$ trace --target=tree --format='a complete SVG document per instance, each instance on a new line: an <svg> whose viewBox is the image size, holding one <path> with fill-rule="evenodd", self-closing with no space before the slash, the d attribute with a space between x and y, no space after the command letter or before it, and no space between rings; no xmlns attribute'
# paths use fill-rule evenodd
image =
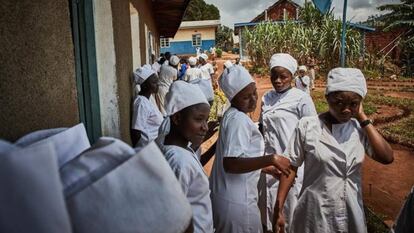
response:
<svg viewBox="0 0 414 233"><path fill-rule="evenodd" d="M389 30L399 28L406 28L404 35L400 41L401 47L406 58L406 67L405 71L408 76L412 76L414 69L414 29L413 31L414 23L414 0L401 0L401 3L386 4L378 7L379 10L384 11L391 11L384 20L386 26L383 30Z"/></svg>
<svg viewBox="0 0 414 233"><path fill-rule="evenodd" d="M183 18L183 21L188 21L209 20L216 20L220 19L220 13L218 9L215 5L211 4L207 4L204 0L190 0L190 2L187 8Z"/></svg>
<svg viewBox="0 0 414 233"><path fill-rule="evenodd" d="M222 25L218 27L216 34L216 46L219 48L223 49L224 51L228 51L232 49L233 45L233 30L230 28L224 25Z"/></svg>

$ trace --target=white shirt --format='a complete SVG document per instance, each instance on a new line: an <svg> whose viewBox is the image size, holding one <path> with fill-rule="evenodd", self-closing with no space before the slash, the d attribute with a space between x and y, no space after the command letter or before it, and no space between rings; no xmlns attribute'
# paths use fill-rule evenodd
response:
<svg viewBox="0 0 414 233"><path fill-rule="evenodd" d="M296 88L297 88L309 94L310 92L310 78L306 75L301 78L299 76L295 77L295 84ZM303 85L304 83L306 86L306 87ZM302 78L302 82L301 80Z"/></svg>
<svg viewBox="0 0 414 233"><path fill-rule="evenodd" d="M183 191L191 205L193 213L194 233L205 232L213 233L213 224L212 209L210 195L209 183L208 178L196 154L193 152L177 146L171 145L161 145L161 149L181 185Z"/></svg>
<svg viewBox="0 0 414 233"><path fill-rule="evenodd" d="M206 63L205 65L200 66L199 70L200 68L201 73L200 75L201 79L199 80L196 79L192 81L192 83L197 84L198 84L201 90L202 90L206 97L208 101L213 101L214 99L214 91L213 89L211 75L214 74L214 70L212 65L210 63Z"/></svg>
<svg viewBox="0 0 414 233"><path fill-rule="evenodd" d="M173 81L177 80L178 70L172 66L163 64L160 69L159 81L160 85L169 88Z"/></svg>
<svg viewBox="0 0 414 233"><path fill-rule="evenodd" d="M264 146L263 138L257 127L247 115L231 106L225 113L222 120L217 144L216 155L210 178L211 193L214 215L215 226L219 232L240 232L244 227L251 227L256 231L261 231L260 214L257 203L258 195L257 186L260 174L260 170L240 174L226 173L223 166L223 158L228 157L250 158L263 156ZM238 229L236 225L240 225Z"/></svg>
<svg viewBox="0 0 414 233"><path fill-rule="evenodd" d="M132 121L132 129L135 129L141 131L141 137L139 141L136 146L138 147L142 147L146 145L150 142L157 138L158 134L158 130L163 120L163 116L155 105L151 103L149 99L144 96L138 95L134 101L134 105Z"/></svg>
<svg viewBox="0 0 414 233"><path fill-rule="evenodd" d="M184 77L184 81L188 82L192 82L194 80L201 78L201 70L199 68L195 67L191 67L187 69L185 74Z"/></svg>
<svg viewBox="0 0 414 233"><path fill-rule="evenodd" d="M292 88L284 93L279 93L274 90L267 91L262 99L262 108L261 115L259 120L263 126L263 133L265 144L265 155L276 154L282 154L285 150L298 122L302 117L309 116L313 116L317 115L311 96L296 88ZM260 194L260 199L259 204L262 214L262 222L266 224L269 231L273 226L273 208L275 204L279 181L270 175L264 175L266 184L259 184ZM297 179L294 186L289 193L284 208L285 217L288 224L294 209L302 183L303 175L303 167L298 169Z"/></svg>
<svg viewBox="0 0 414 233"><path fill-rule="evenodd" d="M161 66L158 62L154 62L151 67L155 72L159 73L160 71Z"/></svg>
<svg viewBox="0 0 414 233"><path fill-rule="evenodd" d="M199 67L201 71L201 75L203 79L211 79L211 75L214 74L214 70L213 66L209 63L205 63L207 64L202 65Z"/></svg>
<svg viewBox="0 0 414 233"><path fill-rule="evenodd" d="M291 165L298 167L305 161L303 186L299 198L292 220L292 232L322 232L345 232L360 233L367 232L363 206L361 178L361 168L365 154L372 155L372 150L365 132L361 129L358 122L354 119L342 124L332 124L332 134L317 116L301 118L284 155L290 159Z"/></svg>

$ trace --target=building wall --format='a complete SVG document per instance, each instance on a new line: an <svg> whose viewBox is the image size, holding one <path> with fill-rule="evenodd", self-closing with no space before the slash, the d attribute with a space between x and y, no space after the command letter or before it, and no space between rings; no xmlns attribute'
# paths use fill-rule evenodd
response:
<svg viewBox="0 0 414 233"><path fill-rule="evenodd" d="M297 16L296 11L297 7L294 5L288 2L283 2L267 11L267 14L268 20L275 21L279 21L284 20L283 15L284 17L284 10L282 9L286 9L287 17L288 19L293 20L297 19L296 16ZM253 22L260 22L265 20L265 14L262 15L262 16L252 21Z"/></svg>
<svg viewBox="0 0 414 233"><path fill-rule="evenodd" d="M197 34L201 34L201 46L198 46L203 50L209 50L210 48L215 46L215 37L216 27L209 27L211 28L187 29L179 29L174 38L170 40L170 47L161 48L161 52L164 53L168 51L174 54L195 54L197 46L192 46L192 35Z"/></svg>
<svg viewBox="0 0 414 233"><path fill-rule="evenodd" d="M71 23L69 4L67 0L42 0L38 1L24 0L17 1L3 1L0 10L1 19L0 29L1 33L0 46L0 138L13 141L22 136L32 131L41 129L59 127L68 127L79 123L79 118L74 59L74 49L72 40Z"/></svg>
<svg viewBox="0 0 414 233"><path fill-rule="evenodd" d="M385 54L389 52L389 56L395 60L399 60L401 55L401 49L399 46L395 47L392 51L390 51L394 46L396 42L395 40L400 34L404 32L404 29L398 29L390 31L384 32L381 28L377 28L376 31L372 32L367 32L365 35L365 42L366 50L370 52L376 53L385 48L384 52L384 53L381 54ZM389 45L386 49L385 47L388 45Z"/></svg>

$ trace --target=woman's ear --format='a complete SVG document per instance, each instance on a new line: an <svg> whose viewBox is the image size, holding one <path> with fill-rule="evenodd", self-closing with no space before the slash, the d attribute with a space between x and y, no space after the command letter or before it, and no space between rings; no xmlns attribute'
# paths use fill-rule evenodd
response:
<svg viewBox="0 0 414 233"><path fill-rule="evenodd" d="M178 112L176 113L171 116L171 120L175 125L179 125L181 120L181 116L180 112Z"/></svg>

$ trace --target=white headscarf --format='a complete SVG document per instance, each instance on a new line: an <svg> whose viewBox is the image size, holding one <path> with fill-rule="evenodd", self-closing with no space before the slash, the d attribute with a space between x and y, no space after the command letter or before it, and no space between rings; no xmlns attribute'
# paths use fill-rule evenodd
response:
<svg viewBox="0 0 414 233"><path fill-rule="evenodd" d="M201 58L205 60L206 62L208 59L208 55L205 54L205 53L201 53L203 54L200 54L199 58Z"/></svg>
<svg viewBox="0 0 414 233"><path fill-rule="evenodd" d="M240 66L231 66L230 68L226 68L223 73L219 79L219 83L220 87L223 91L227 98L231 101L234 97L238 93L244 88L251 83L255 82L252 77L249 73L244 67Z"/></svg>
<svg viewBox="0 0 414 233"><path fill-rule="evenodd" d="M332 92L341 91L348 91L353 92L359 94L363 98L367 95L367 87L365 78L363 74L359 69L353 68L333 68L328 74L326 91L326 95Z"/></svg>
<svg viewBox="0 0 414 233"><path fill-rule="evenodd" d="M193 57L190 57L188 60L190 65L192 66L196 65L197 61L197 58Z"/></svg>
<svg viewBox="0 0 414 233"><path fill-rule="evenodd" d="M270 60L270 70L274 67L279 66L285 68L291 72L293 76L297 69L298 65L296 59L293 58L290 54L282 53L273 54Z"/></svg>
<svg viewBox="0 0 414 233"><path fill-rule="evenodd" d="M187 107L198 104L203 103L209 104L207 100L201 89L196 85L188 83L184 81L178 81L174 82L170 87L169 91L166 96L166 101L165 108L168 117L178 112Z"/></svg>
<svg viewBox="0 0 414 233"><path fill-rule="evenodd" d="M233 66L233 64L230 60L226 60L224 63L224 65L227 69L228 68L232 66Z"/></svg>
<svg viewBox="0 0 414 233"><path fill-rule="evenodd" d="M180 60L177 56L173 55L173 57L172 55L169 61L169 65L170 64L174 66L178 65L178 64Z"/></svg>
<svg viewBox="0 0 414 233"><path fill-rule="evenodd" d="M151 75L155 74L155 72L150 65L146 64L144 66L137 68L134 72L134 77L135 83L139 84L140 85L146 81Z"/></svg>
<svg viewBox="0 0 414 233"><path fill-rule="evenodd" d="M305 71L306 73L307 69L305 65L300 65L302 66L299 66L298 70L301 71Z"/></svg>

